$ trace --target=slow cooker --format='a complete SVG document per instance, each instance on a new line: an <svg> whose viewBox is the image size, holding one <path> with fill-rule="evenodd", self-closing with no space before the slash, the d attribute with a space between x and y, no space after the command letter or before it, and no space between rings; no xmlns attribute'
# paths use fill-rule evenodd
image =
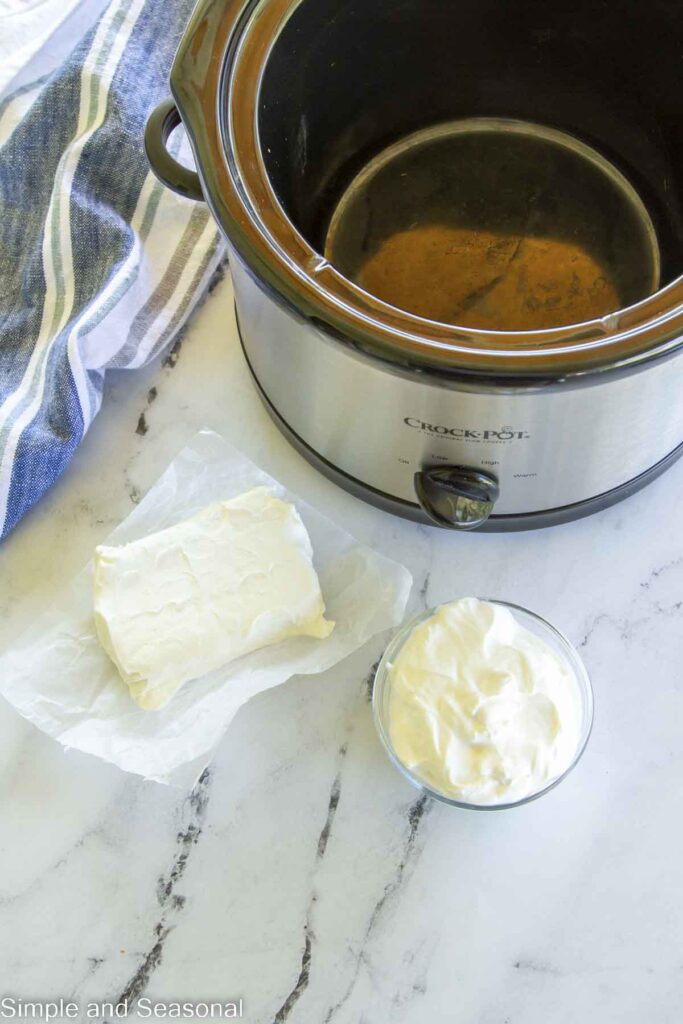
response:
<svg viewBox="0 0 683 1024"><path fill-rule="evenodd" d="M683 145L680 83L683 9L677 0L614 0L610 3L484 0L200 0L180 45L170 78L172 97L155 110L147 124L146 149L155 174L169 187L209 205L228 242L240 337L253 380L275 421L306 458L343 487L392 513L454 529L524 529L571 520L619 501L657 476L683 453ZM193 147L197 172L177 164L165 145L181 119ZM491 315L491 294L506 294L511 321Z"/></svg>

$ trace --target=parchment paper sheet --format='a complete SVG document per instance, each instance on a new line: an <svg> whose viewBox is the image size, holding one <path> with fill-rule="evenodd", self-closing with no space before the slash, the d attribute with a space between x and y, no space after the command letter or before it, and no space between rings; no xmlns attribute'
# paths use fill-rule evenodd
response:
<svg viewBox="0 0 683 1024"><path fill-rule="evenodd" d="M190 787L209 760L240 706L257 693L284 682L293 675L322 672L364 644L369 638L402 622L413 578L406 568L357 543L349 534L288 491L215 433L203 431L180 453L132 513L105 539L107 544L123 544L183 520L211 502L230 498L262 483L296 506L310 535L328 616L337 623L328 639L295 638L250 654L215 672L185 685L166 707L158 712L138 709L96 636L92 613L92 562L68 585L51 608L38 619L0 659L0 693L26 718L65 746L87 752L150 780Z"/></svg>

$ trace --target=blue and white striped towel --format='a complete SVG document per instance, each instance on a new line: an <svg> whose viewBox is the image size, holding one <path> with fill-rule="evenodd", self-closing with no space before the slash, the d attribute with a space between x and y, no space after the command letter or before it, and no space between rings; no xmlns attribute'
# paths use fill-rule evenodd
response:
<svg viewBox="0 0 683 1024"><path fill-rule="evenodd" d="M111 0L98 22L57 73L14 92L0 105L0 538L4 537L63 471L100 407L106 369L141 367L171 342L200 298L224 253L218 233L205 205L178 198L159 184L149 170L141 144L148 112L168 93L167 75L178 43L192 9L192 0Z"/></svg>

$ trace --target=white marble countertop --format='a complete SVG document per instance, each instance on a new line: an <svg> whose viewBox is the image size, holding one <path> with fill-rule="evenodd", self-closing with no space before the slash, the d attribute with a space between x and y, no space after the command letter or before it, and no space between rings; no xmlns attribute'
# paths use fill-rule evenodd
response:
<svg viewBox="0 0 683 1024"><path fill-rule="evenodd" d="M192 796L131 777L89 756L64 750L0 703L0 993L30 998L202 1000L243 998L244 1019L257 1024L381 1024L387 1022L478 1024L680 1023L683 992L683 918L680 912L683 833L682 655L683 589L683 463L622 505L581 522L540 532L503 535L453 535L401 521L364 505L320 477L283 440L258 403L236 341L228 277L216 287L173 352L144 372L110 376L103 411L62 480L0 549L0 645L4 646L90 557L93 547L127 513L184 443L201 427L212 427L363 541L408 564L416 578L416 600L432 604L468 592L521 602L553 620L579 646L593 678L596 700L595 730L582 763L557 790L520 810L485 814L455 810L422 800L387 762L374 732L368 700L368 677L386 638L380 638L323 676L296 679L255 699L241 711Z"/></svg>

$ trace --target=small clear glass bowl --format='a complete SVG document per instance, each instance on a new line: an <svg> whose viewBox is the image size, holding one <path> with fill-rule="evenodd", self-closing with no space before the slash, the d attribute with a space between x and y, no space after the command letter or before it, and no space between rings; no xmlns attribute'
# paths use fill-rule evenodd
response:
<svg viewBox="0 0 683 1024"><path fill-rule="evenodd" d="M423 793L452 806L468 809L492 811L516 807L537 799L558 785L578 763L586 747L593 725L593 691L588 673L576 650L564 635L543 618L527 609L501 600L481 598L481 600L507 608L521 625L542 639L567 664L575 677L581 703L581 731L575 754L565 770L538 790L514 801L484 804L464 801L433 788L414 771L402 762L392 746L389 727L389 711L392 665L399 651L414 629L436 613L438 606L428 610L408 622L392 639L387 647L375 673L372 705L376 729L389 758L408 781Z"/></svg>

